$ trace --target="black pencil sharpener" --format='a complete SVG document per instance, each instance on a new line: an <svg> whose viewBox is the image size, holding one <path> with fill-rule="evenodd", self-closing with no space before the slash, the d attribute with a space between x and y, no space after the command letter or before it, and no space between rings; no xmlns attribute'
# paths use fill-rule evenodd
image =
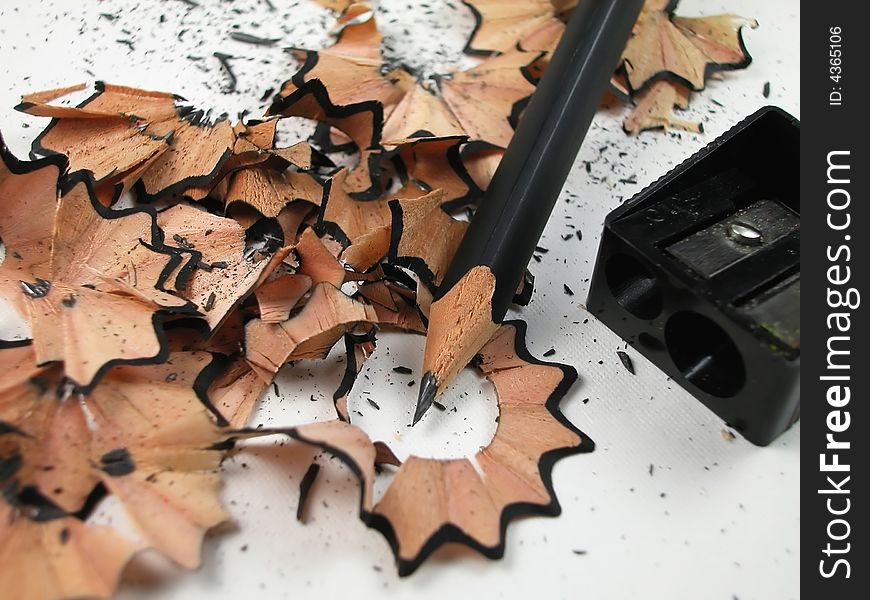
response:
<svg viewBox="0 0 870 600"><path fill-rule="evenodd" d="M755 445L767 445L798 420L800 411L800 285L799 122L779 108L767 107L755 113L607 216L587 304L588 310Z"/></svg>

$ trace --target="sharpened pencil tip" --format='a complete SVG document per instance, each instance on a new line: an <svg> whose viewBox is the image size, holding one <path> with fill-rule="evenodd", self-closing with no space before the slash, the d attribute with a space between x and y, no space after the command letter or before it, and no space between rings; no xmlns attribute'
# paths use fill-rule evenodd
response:
<svg viewBox="0 0 870 600"><path fill-rule="evenodd" d="M412 425L416 425L419 420L421 419L431 406L437 393L437 378L430 372L426 372L422 379L417 403Z"/></svg>

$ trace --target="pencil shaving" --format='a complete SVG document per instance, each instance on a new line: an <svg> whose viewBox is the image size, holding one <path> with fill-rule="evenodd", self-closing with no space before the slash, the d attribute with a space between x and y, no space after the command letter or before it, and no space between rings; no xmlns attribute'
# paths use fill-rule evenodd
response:
<svg viewBox="0 0 870 600"><path fill-rule="evenodd" d="M464 544L491 558L503 556L505 523L522 514L557 515L559 508L549 483L549 472L557 457L591 450L592 442L565 421L558 411L558 402L577 375L570 367L539 361L529 356L523 345L524 326L518 322L502 325L485 347L478 368L495 386L499 402L500 420L494 439L471 459L436 460L412 456L402 463L382 497L374 503L373 488L376 461L395 463L364 434L351 425L338 422L319 424L318 435L296 435L297 439L325 449L350 465L361 486L360 514L362 519L387 537L395 552L400 574L409 575L438 547L451 542ZM389 442L378 442L389 449Z"/></svg>
<svg viewBox="0 0 870 600"><path fill-rule="evenodd" d="M535 0L522 2L495 0L463 0L463 4L470 8L476 21L476 26L464 50L470 54L485 55L495 54L508 51L515 47L519 41L532 34L549 23L557 13L565 8L573 2L561 2L559 8L552 0Z"/></svg>
<svg viewBox="0 0 870 600"><path fill-rule="evenodd" d="M636 105L624 123L624 130L630 134L636 134L642 131L652 129L679 129L696 133L702 132L703 128L700 123L679 118L672 113L675 108L683 110L687 109L689 105L690 90L677 83L666 80L660 80L636 95Z"/></svg>
<svg viewBox="0 0 870 600"><path fill-rule="evenodd" d="M392 237L390 249L390 262L411 268L426 282L436 285L440 283L446 269L454 255L467 228L467 223L453 218L443 210L446 194L441 190L436 190L422 197L392 200L389 205L392 212ZM439 242L432 243L433 239Z"/></svg>
<svg viewBox="0 0 870 600"><path fill-rule="evenodd" d="M18 578L5 589L19 589L41 598L53 588L58 595L94 594L102 597L110 595L124 564L141 545L126 540L107 526L84 525L76 515L100 483L122 503L147 548L154 548L187 569L198 565L201 540L206 530L227 518L217 499L218 476L214 472L222 453L207 448L220 439L219 429L198 395L212 375L212 355L203 352L173 353L160 365L112 368L87 399L64 388L59 367L35 367L35 352L31 344L21 343L1 349L5 364L11 364L0 382L0 419L11 433L2 435L2 459L13 468L2 471L6 493L4 528L0 550L6 557L4 564L30 565L43 552L57 560L61 575L74 564L87 565L39 590L30 587L34 578ZM19 554L13 551L17 544L26 544L28 539L41 540L43 547ZM152 404L155 395L161 398L161 411L154 412ZM38 409L39 418L22 408ZM77 548L85 553L74 563Z"/></svg>
<svg viewBox="0 0 870 600"><path fill-rule="evenodd" d="M709 76L717 71L743 69L752 62L744 44L741 31L743 27L758 27L757 21L733 15L720 15L696 18L675 17L671 3L664 6L658 0L647 2L623 54L623 60L629 86L635 92L640 91L654 80L665 75L670 76L695 91L703 89Z"/></svg>
<svg viewBox="0 0 870 600"><path fill-rule="evenodd" d="M51 124L34 142L34 151L38 153L59 153L69 156L71 171L88 170L102 188L112 189L117 185L127 188L127 177L133 174L141 181L145 195L155 198L205 183L212 179L232 151L235 135L227 120L218 119L213 121L203 112L178 103L178 98L170 94L101 83L96 84L94 94L76 108L48 104L79 87L24 96L16 109L37 116L53 117Z"/></svg>

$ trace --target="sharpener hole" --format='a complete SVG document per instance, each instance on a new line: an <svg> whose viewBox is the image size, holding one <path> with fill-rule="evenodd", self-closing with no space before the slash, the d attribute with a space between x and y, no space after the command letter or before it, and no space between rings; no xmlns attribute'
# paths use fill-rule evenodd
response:
<svg viewBox="0 0 870 600"><path fill-rule="evenodd" d="M653 319L662 312L662 295L657 279L641 262L626 254L615 254L608 259L605 268L605 277L611 293L621 306L636 317L647 320Z"/></svg>
<svg viewBox="0 0 870 600"><path fill-rule="evenodd" d="M742 357L737 347L725 330L708 317L691 311L683 311L670 316L665 327L665 338L668 351L675 365L686 379L703 391L717 397L724 398L733 397L742 389L746 381L746 372Z"/></svg>

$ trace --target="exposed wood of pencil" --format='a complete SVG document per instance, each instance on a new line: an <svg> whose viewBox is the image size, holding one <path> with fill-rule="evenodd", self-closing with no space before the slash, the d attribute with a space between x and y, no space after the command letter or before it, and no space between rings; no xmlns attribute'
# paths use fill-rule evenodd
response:
<svg viewBox="0 0 870 600"><path fill-rule="evenodd" d="M423 363L424 379L423 386L428 385L428 391L418 404L414 423L425 413L435 396L447 386L497 330L498 326L492 319L492 299L496 284L495 276L488 266L477 266L467 272L449 292L431 305L429 319L426 349Z"/></svg>

